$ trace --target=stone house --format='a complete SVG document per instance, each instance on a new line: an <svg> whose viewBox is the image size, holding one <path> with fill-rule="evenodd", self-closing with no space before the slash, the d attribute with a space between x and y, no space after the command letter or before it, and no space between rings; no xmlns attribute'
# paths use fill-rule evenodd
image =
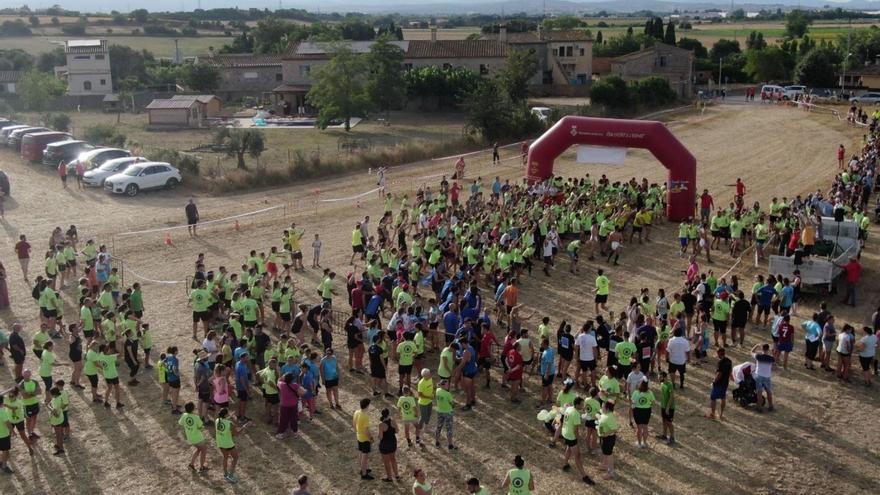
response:
<svg viewBox="0 0 880 495"><path fill-rule="evenodd" d="M272 92L274 88L283 83L283 79L281 55L273 54L219 54L212 52L205 56L196 57L196 63L205 63L217 67L220 74L220 84L216 94L225 101L232 101L239 100L245 97L252 97L260 99L265 95Z"/></svg>
<svg viewBox="0 0 880 495"><path fill-rule="evenodd" d="M625 81L634 81L653 76L664 78L680 98L687 99L693 97L694 66L694 55L692 51L661 43L656 43L651 47L611 59L611 74L619 76Z"/></svg>
<svg viewBox="0 0 880 495"><path fill-rule="evenodd" d="M113 92L110 64L109 48L106 40L94 39L70 40L65 42L64 50L66 59L66 65L54 67L56 77L67 79L68 94L74 96L106 95Z"/></svg>
<svg viewBox="0 0 880 495"><path fill-rule="evenodd" d="M155 99L145 107L148 113L149 128L170 128L201 127L205 116L202 112L202 107L196 99Z"/></svg>

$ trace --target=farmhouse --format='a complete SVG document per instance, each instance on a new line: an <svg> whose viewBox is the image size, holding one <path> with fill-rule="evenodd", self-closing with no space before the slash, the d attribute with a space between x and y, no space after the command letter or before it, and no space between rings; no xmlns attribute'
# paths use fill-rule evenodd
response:
<svg viewBox="0 0 880 495"><path fill-rule="evenodd" d="M281 56L268 54L219 54L212 52L207 56L197 57L196 62L209 64L218 68L221 78L217 95L226 101L238 100L245 97L260 97L264 94L270 92L276 87L283 82Z"/></svg>
<svg viewBox="0 0 880 495"><path fill-rule="evenodd" d="M840 75L841 82L847 87L852 87L870 89L880 89L880 64L874 63L861 68L854 69Z"/></svg>
<svg viewBox="0 0 880 495"><path fill-rule="evenodd" d="M150 128L170 128L201 127L205 117L202 106L195 97L190 99L155 99L145 107L148 113Z"/></svg>
<svg viewBox="0 0 880 495"><path fill-rule="evenodd" d="M620 77L626 81L633 81L652 76L660 77L666 80L671 88L682 98L692 97L694 73L693 68L694 56L692 51L679 48L661 43L655 43L652 47L646 48L639 51L614 58L611 62L611 73Z"/></svg>
<svg viewBox="0 0 880 495"><path fill-rule="evenodd" d="M112 82L110 66L109 48L106 40L89 39L85 40L66 40L64 49L66 60L66 66L56 66L54 69L56 76L67 80L69 95L76 96L104 95L112 93Z"/></svg>

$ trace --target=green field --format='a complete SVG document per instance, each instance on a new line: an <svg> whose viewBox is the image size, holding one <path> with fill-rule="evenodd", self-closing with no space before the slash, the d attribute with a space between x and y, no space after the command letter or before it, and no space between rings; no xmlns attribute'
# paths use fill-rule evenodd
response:
<svg viewBox="0 0 880 495"><path fill-rule="evenodd" d="M137 50L146 49L150 51L157 57L174 57L174 39L169 37L125 36L106 35L101 37L111 44L125 45ZM51 51L54 47L62 45L69 36L32 36L28 37L14 37L2 38L2 48L7 49L20 48L34 55L44 52ZM182 57L207 54L209 47L217 49L231 41L231 37L213 36L188 38L184 37L179 38L179 46Z"/></svg>

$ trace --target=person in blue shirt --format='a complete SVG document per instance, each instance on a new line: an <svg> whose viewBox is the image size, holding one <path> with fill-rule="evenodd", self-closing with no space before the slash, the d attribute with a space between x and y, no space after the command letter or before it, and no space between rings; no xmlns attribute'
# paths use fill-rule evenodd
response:
<svg viewBox="0 0 880 495"><path fill-rule="evenodd" d="M500 181L500 177L496 176L496 177L492 185L492 194L497 197L501 194L502 185Z"/></svg>
<svg viewBox="0 0 880 495"><path fill-rule="evenodd" d="M338 396L339 376L337 359L332 348L326 348L324 357L320 360L320 375L326 389L326 394L330 407L334 407L341 410L341 406L338 400Z"/></svg>
<svg viewBox="0 0 880 495"><path fill-rule="evenodd" d="M772 302L773 298L776 294L775 288L769 282L758 289L756 293L758 304L758 309L757 318L759 319L763 313L763 326L767 328Z"/></svg>
<svg viewBox="0 0 880 495"><path fill-rule="evenodd" d="M541 400L540 406L546 404L547 407L551 407L553 403L553 383L555 379L556 371L556 353L549 343L549 339L545 338L541 343L540 371L542 383Z"/></svg>
<svg viewBox="0 0 880 495"><path fill-rule="evenodd" d="M317 412L315 406L315 396L317 392L317 385L315 381L315 374L312 372L309 360L304 360L300 376L300 383L304 389L304 393L301 397L305 409L307 409L309 413L309 418L311 421Z"/></svg>
<svg viewBox="0 0 880 495"><path fill-rule="evenodd" d="M166 382L169 388L172 408L171 413L179 416L182 412L179 407L179 395L181 384L179 365L179 361L177 357L178 349L175 345L167 349L167 354L165 359L166 375Z"/></svg>
<svg viewBox="0 0 880 495"><path fill-rule="evenodd" d="M802 326L805 332L805 342L806 346L805 355L805 368L812 370L816 370L812 363L816 360L821 340L822 332L822 328L819 322L820 317L818 313L813 313L812 319L803 321Z"/></svg>
<svg viewBox="0 0 880 495"><path fill-rule="evenodd" d="M251 382L251 368L248 354L246 351L240 355L235 368L235 384L237 400L237 418L242 425L250 421L246 414L247 403L249 400L249 394Z"/></svg>
<svg viewBox="0 0 880 495"><path fill-rule="evenodd" d="M461 386L466 395L466 403L462 410L467 411L471 410L476 404L474 379L478 373L477 354L473 345L471 345L469 340L459 339L459 344L456 356L459 360L458 370L461 375Z"/></svg>
<svg viewBox="0 0 880 495"><path fill-rule="evenodd" d="M780 307L785 310L790 310L793 304L794 288L792 287L788 278L783 278L783 287L780 294Z"/></svg>
<svg viewBox="0 0 880 495"><path fill-rule="evenodd" d="M461 321L457 311L457 305L453 302L449 304L449 309L443 314L443 321L445 333L446 343L451 343L454 339L458 329L459 329Z"/></svg>
<svg viewBox="0 0 880 495"><path fill-rule="evenodd" d="M374 294L369 300L366 306L365 311L365 316L368 318L376 318L381 308L382 303L383 299L380 294Z"/></svg>
<svg viewBox="0 0 880 495"><path fill-rule="evenodd" d="M299 377L301 368L299 364L295 362L296 358L293 356L289 356L285 364L281 368L281 376L288 374L288 373L295 377Z"/></svg>
<svg viewBox="0 0 880 495"><path fill-rule="evenodd" d="M234 359L237 364L240 359L242 354L248 354L247 345L247 338L243 337L239 343L239 346L234 349L233 354Z"/></svg>

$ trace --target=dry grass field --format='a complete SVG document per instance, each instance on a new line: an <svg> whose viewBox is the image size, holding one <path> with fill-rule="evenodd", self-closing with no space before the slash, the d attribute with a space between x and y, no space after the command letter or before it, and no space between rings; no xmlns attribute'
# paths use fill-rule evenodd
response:
<svg viewBox="0 0 880 495"><path fill-rule="evenodd" d="M157 58L169 58L174 56L175 45L173 37L127 36L117 34L121 32L130 32L131 28L119 28L114 30L114 34L105 34L106 27L89 29L89 37L103 37L111 44L117 44L131 47L136 50L145 49L152 52ZM43 52L48 52L59 46L63 46L64 41L72 37L58 34L53 36L8 37L3 39L2 44L4 49L21 49L35 56ZM210 46L218 49L227 43L231 42L231 38L222 36L201 36L197 37L178 37L181 57L188 57L207 54Z"/></svg>
<svg viewBox="0 0 880 495"><path fill-rule="evenodd" d="M299 437L278 442L264 424L253 424L237 441L241 451L238 486L224 483L212 440L210 475L191 475L186 466L190 453L174 416L162 405L153 374L143 373L140 387L123 387L123 413L92 406L86 395L73 393L71 408L72 437L66 457L52 457L48 420L41 414L38 430L43 434L36 456L29 459L20 442L14 442L12 462L16 475L0 477L0 493L39 493L50 487L74 493L288 493L300 473L309 473L315 494L411 494L411 468L420 467L442 482L436 494L464 494L464 479L474 474L495 494L514 453L521 453L537 478L537 494L583 493L584 487L574 475L561 472L562 451L547 448L544 428L535 418L536 381L530 380L526 401L512 407L496 387L478 390L479 405L471 412L455 412L457 450L407 448L401 437L398 459L405 483L361 482L357 477L351 414L360 398L370 393L365 377L342 372L342 412L330 411L323 396L317 401L324 414L302 423ZM703 419L714 365L690 368L676 417L678 446L672 448L653 442L648 450L635 449L635 433L624 424L616 451L619 480L596 483L597 493L743 494L866 493L876 491L880 454L876 415L880 402L876 389L840 384L822 372L805 372L798 358L802 343L799 332L790 371L774 372L777 412L760 415L729 405L726 423ZM3 329L20 320L29 338L37 324L35 305L15 263L12 247L19 234L27 234L38 257L53 226L77 224L82 239L94 237L113 246L113 255L124 260L128 285L140 276L164 282L183 281L198 253L205 253L209 267L238 265L250 249L264 250L279 243L279 233L291 220L324 240L323 265L343 274L349 272L350 232L356 220L367 213L377 219L383 208L377 197L313 205L313 189L320 189L322 199L345 198L374 188L374 179L362 173L262 192L223 197L196 197L204 221L284 203L291 205L282 214L245 220L239 233L227 223L203 229L197 240L174 231L175 247L162 247L162 233L123 237L112 233L182 224L185 192L159 192L133 198L111 197L100 191L63 190L51 171L22 164L12 153L0 150L0 168L11 176L12 189L0 235L0 257L6 266L13 307L0 313ZM701 115L674 116L668 126L698 158L698 189L708 188L720 202L732 196L734 178L742 176L748 188L747 201L768 202L773 195L792 195L828 186L836 168L834 153L839 142L852 147L858 132L824 116L810 116L795 110L756 106L714 106ZM627 245L619 267L584 261L581 276L570 275L562 266L549 279L539 272L524 279L520 297L528 309L539 312L526 326L533 329L541 315L548 315L554 328L564 318L576 324L592 316L591 293L596 266L605 267L613 284L610 307L618 312L640 287L678 289L685 264L678 256L674 225L660 224L647 245ZM184 371L183 400L195 400L187 362L193 345L185 287L180 283L143 282L147 320L154 330L155 349L179 345ZM644 176L653 181L666 177L663 168L645 153L633 151L623 166L576 165L570 152L558 161L557 170L565 175L607 174L613 181ZM861 305L853 311L832 301L829 308L845 322L864 323L877 303L879 249L873 237L862 259L865 269ZM411 194L418 185L452 169L451 159L392 168L387 176L391 192ZM468 175L517 179L523 174L517 157L492 167L487 153L468 157ZM320 272L311 269L296 277L297 301L313 302ZM713 269L720 275L735 261L719 253ZM754 270L747 259L736 270L744 286ZM746 343L750 346L770 338L749 327ZM588 474L598 477L597 458L584 455ZM12 384L9 369L0 369L0 390ZM72 293L64 292L66 316L74 313ZM735 364L748 358L741 348L730 350ZM388 401L378 399L373 405L374 422ZM800 313L808 314L818 302L810 296ZM658 433L660 415L654 414L650 434ZM250 416L259 417L263 404L253 403ZM70 370L62 364L55 375L67 379ZM382 474L378 456L371 459L373 471ZM61 344L58 354L66 361L67 345Z"/></svg>

